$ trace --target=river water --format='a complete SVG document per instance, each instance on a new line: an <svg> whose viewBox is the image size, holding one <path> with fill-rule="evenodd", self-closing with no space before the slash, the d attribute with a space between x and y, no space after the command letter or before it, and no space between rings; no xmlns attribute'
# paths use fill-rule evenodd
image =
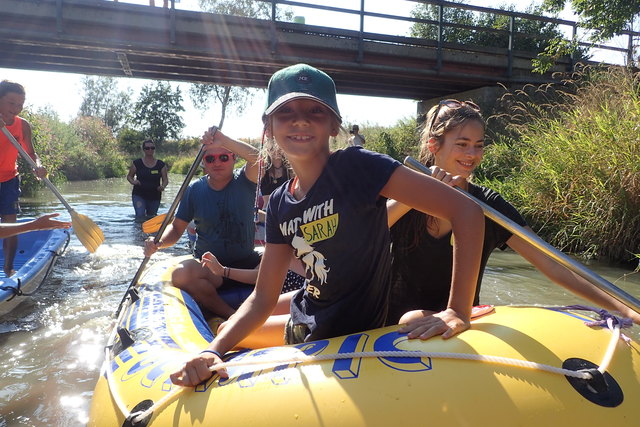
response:
<svg viewBox="0 0 640 427"><path fill-rule="evenodd" d="M87 422L93 388L97 380L104 353L103 348L114 321L113 314L143 258L141 246L145 237L138 224L134 223L130 195L130 184L123 178L97 181L68 183L58 188L76 211L90 217L105 232L105 243L93 254L89 254L74 235L64 256L59 259L53 272L36 297L28 300L0 320L0 426L82 426ZM481 299L482 303L501 305L513 304L566 305L586 302L554 285L515 253L495 251L485 274ZM634 296L640 296L640 274L594 262L589 268ZM29 217L51 212L61 212L68 218L64 209L50 192L42 190L33 198L22 199L23 214ZM166 212L184 177L173 174L159 212ZM187 253L187 240L185 236L171 249L155 254L153 259L162 259ZM638 327L634 326L630 334L638 340Z"/></svg>

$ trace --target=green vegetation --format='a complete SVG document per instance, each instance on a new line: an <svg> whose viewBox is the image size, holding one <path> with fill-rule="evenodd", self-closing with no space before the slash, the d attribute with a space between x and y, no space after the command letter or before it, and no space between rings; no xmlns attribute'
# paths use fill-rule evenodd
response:
<svg viewBox="0 0 640 427"><path fill-rule="evenodd" d="M451 7L443 7L443 42L450 42L487 47L494 47L507 48L509 41L508 29L510 24L508 16L484 12L477 12ZM521 18L516 18L514 22L514 35L513 43L514 49L537 53L544 51L549 45L550 41L556 39L562 39L562 34L556 24ZM411 29L410 36L434 40L438 40L438 26L433 24L415 23ZM418 4L412 11L412 17L434 21L438 20L438 6L433 4ZM524 13L542 16L543 10L540 6L528 6ZM501 5L499 9L512 12L516 11L516 5ZM463 3L463 0L453 0L452 3ZM491 30L502 30L500 33Z"/></svg>
<svg viewBox="0 0 640 427"><path fill-rule="evenodd" d="M487 138L489 143L482 165L476 173L475 181L499 192L519 209L533 229L545 240L564 251L579 254L587 258L599 258L622 263L638 262L640 242L640 95L640 75L621 68L588 68L559 83L539 87L527 86L522 90L506 93L499 102L498 112L488 120ZM361 132L367 140L366 148L385 153L401 161L407 155L417 155L419 138L415 119L403 119L391 128L361 124ZM335 143L335 148L347 145L344 136Z"/></svg>
<svg viewBox="0 0 640 427"><path fill-rule="evenodd" d="M632 27L632 23L640 16L640 0L544 0L543 5L548 11L559 12L570 2L573 12L580 16L580 22L586 28L593 30L590 38L594 41L603 41L613 37Z"/></svg>
<svg viewBox="0 0 640 427"><path fill-rule="evenodd" d="M565 251L630 263L640 246L640 143L638 139L640 118L640 75L621 68L587 68L560 83L541 87L527 87L523 90L507 94L500 100L505 113L493 117L492 127L505 129L501 134L495 134L493 143L487 151L483 165L477 176L479 183L495 189L520 209L529 223L545 240Z"/></svg>
<svg viewBox="0 0 640 427"><path fill-rule="evenodd" d="M389 128L365 123L360 125L360 133L364 136L366 141L365 148L374 151L387 154L392 157L402 162L407 155L416 156L419 150L419 132L416 118L405 118L398 121L394 126ZM347 145L347 140L349 135L345 133L342 137L339 136L334 148L343 147ZM342 123L344 127L351 128L351 124Z"/></svg>
<svg viewBox="0 0 640 427"><path fill-rule="evenodd" d="M80 117L68 124L61 122L55 113L48 111L41 111L37 113L26 112L22 115L30 121L33 131L33 140L35 149L50 174L49 179L53 182L61 182L67 180L88 180L126 175L128 164L109 128L99 119L91 117ZM21 187L24 193L28 194L43 184L39 183L25 161L20 160L20 168L22 183Z"/></svg>
<svg viewBox="0 0 640 427"><path fill-rule="evenodd" d="M167 137L178 138L181 131L185 126L179 113L185 111L182 105L182 95L179 87L174 91L168 82L157 81L155 85L149 84L144 86L134 107L132 122L150 138L157 142L163 142Z"/></svg>

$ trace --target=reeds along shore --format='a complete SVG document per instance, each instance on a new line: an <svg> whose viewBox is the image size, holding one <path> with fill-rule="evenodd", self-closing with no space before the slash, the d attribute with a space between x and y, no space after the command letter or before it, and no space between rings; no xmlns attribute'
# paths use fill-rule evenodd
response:
<svg viewBox="0 0 640 427"><path fill-rule="evenodd" d="M564 251L637 266L640 238L640 75L624 68L584 68L558 83L536 87L528 86L518 91L506 93L500 101L500 108L510 112L493 116L494 137L478 175L479 182L498 191L524 214L532 227L547 241ZM503 132L494 132L501 127Z"/></svg>

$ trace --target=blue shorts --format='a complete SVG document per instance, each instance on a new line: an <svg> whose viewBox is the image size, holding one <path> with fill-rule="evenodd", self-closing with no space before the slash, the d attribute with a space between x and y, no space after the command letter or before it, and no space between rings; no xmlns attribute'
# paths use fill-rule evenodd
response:
<svg viewBox="0 0 640 427"><path fill-rule="evenodd" d="M21 193L20 186L20 177L16 176L10 180L0 183L0 215L14 215L20 213L20 208L18 199Z"/></svg>

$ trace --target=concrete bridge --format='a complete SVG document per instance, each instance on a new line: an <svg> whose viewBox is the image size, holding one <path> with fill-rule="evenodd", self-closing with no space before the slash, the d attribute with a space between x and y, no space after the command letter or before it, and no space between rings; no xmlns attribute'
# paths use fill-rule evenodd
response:
<svg viewBox="0 0 640 427"><path fill-rule="evenodd" d="M121 77L170 80L256 87L265 87L270 75L280 67L304 61L327 71L335 80L339 93L417 99L437 98L488 86L547 82L551 76L531 73L532 53L515 51L511 46L500 48L468 46L440 41L382 34L364 31L363 20L373 18L420 22L439 26L441 35L445 23L383 14L364 10L364 1L360 11L319 5L313 8L360 16L360 30L348 30L275 20L276 6L293 7L305 2L271 0L272 19L256 19L176 9L171 0L169 9L101 0L1 0L0 5L0 67ZM442 6L461 7L473 11L493 10L439 1L421 1ZM571 58L564 58L553 71L566 71L572 67ZM527 15L509 12L512 20Z"/></svg>

